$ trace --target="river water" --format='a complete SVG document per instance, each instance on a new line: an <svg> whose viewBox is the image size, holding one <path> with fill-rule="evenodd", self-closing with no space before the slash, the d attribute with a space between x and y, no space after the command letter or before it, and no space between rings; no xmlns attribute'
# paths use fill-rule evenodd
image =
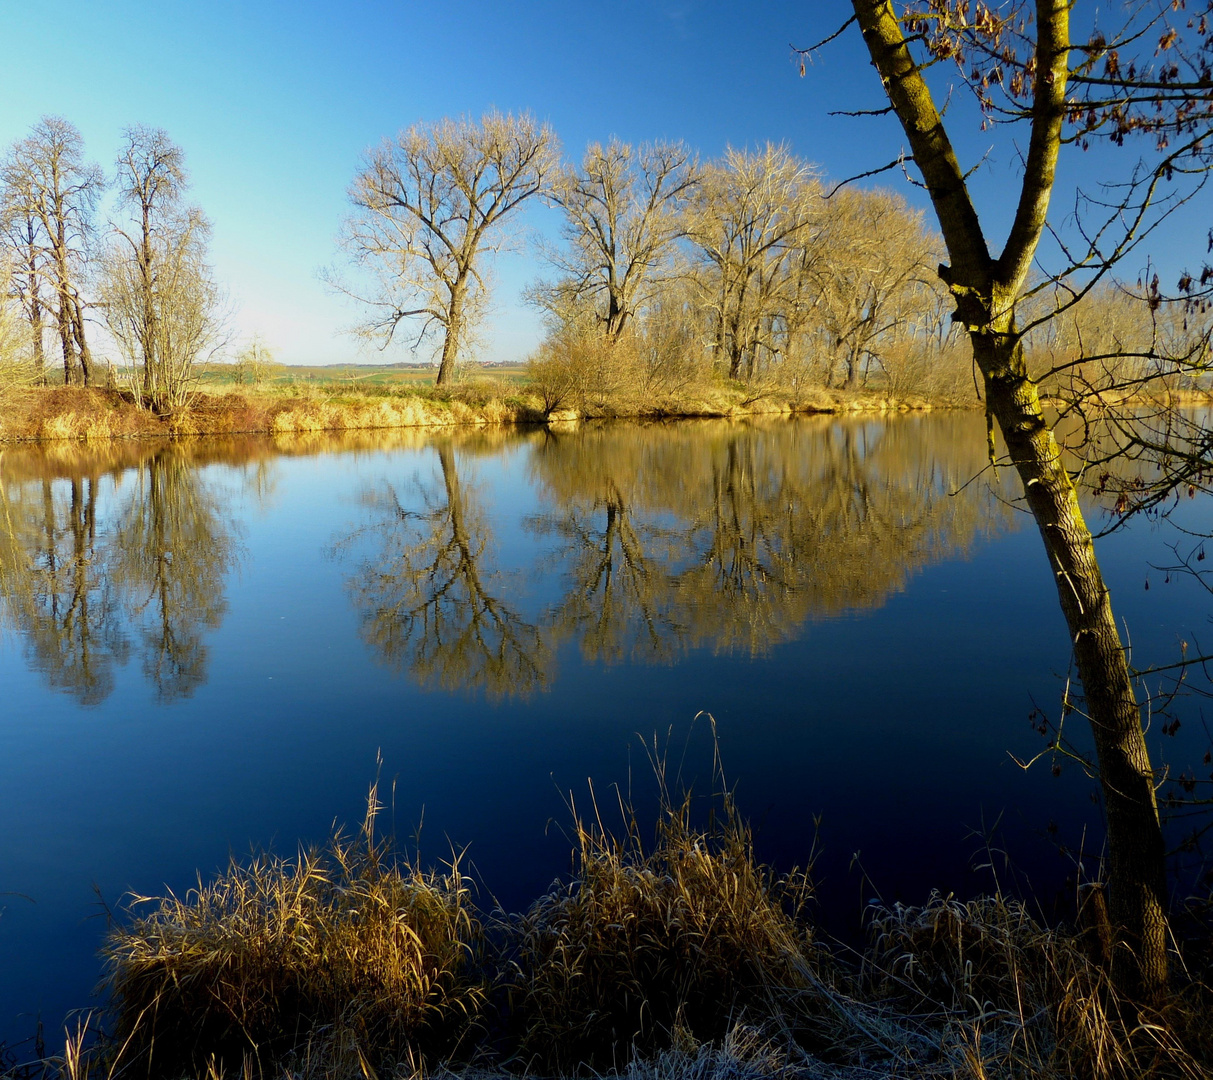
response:
<svg viewBox="0 0 1213 1080"><path fill-rule="evenodd" d="M723 766L763 857L786 869L815 855L819 918L836 934L853 935L869 900L921 902L930 889L1030 888L1043 906L1062 905L1076 847L1098 853L1101 823L1092 784L1072 762L1018 767L1045 745L1029 719L1036 706L1056 719L1069 663L1065 632L1037 533L1015 505L1016 480L986 472L983 417L955 415L591 426L558 430L368 433L343 439L143 442L5 450L0 461L0 1041L28 1037L41 1016L53 1041L67 1010L92 1004L106 919L128 893L181 892L240 852L324 840L335 822L357 823L380 756L388 821L433 864L458 849L478 880L480 904L521 908L570 866L567 799L585 809L591 785L609 815L616 784L650 817L656 795L645 748L655 737L697 792L710 793L713 719ZM1192 577L1163 569L1197 542L1178 529L1213 530L1213 507L1185 499L1170 524L1142 521L1101 541L1101 558L1138 667L1172 662L1207 636L1211 597ZM1180 767L1206 747L1197 700L1182 701L1178 736L1150 727L1151 750Z"/></svg>

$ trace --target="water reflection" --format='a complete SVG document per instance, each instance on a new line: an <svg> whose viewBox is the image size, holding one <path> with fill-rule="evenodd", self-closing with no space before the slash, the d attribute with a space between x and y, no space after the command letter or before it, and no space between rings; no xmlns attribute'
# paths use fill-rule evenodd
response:
<svg viewBox="0 0 1213 1080"><path fill-rule="evenodd" d="M535 458L536 470L552 509L531 521L536 534L556 536L564 546L569 592L548 620L554 632L575 637L588 657L609 662L626 658L663 660L692 645L757 654L791 637L808 618L879 605L920 567L964 550L980 530L991 528L999 516L982 485L958 490L981 468L980 449L970 438L971 417L932 421L929 440L915 420L860 423L814 420L768 425L719 424L587 429L551 440Z"/></svg>
<svg viewBox="0 0 1213 1080"><path fill-rule="evenodd" d="M795 636L808 619L879 605L922 567L964 551L980 533L999 527L1004 513L985 484L967 484L983 468L981 418L956 416L855 422L830 419L754 424L605 425L546 432L530 439L529 472L541 506L522 522L534 542L527 564L511 577L497 567L483 490L460 475L478 440L434 442L437 467L429 481L418 476L404 486L384 482L361 496L370 523L340 546L371 533L376 547L347 582L366 640L383 660L427 685L480 690L491 696L528 694L551 683L550 661L563 641L576 641L584 657L598 662L670 662L693 646L755 655ZM557 589L555 598L528 615L520 579Z"/></svg>
<svg viewBox="0 0 1213 1080"><path fill-rule="evenodd" d="M202 637L204 630L218 628L227 605L222 585L238 554L233 521L187 457L169 450L152 456L136 470L131 489L120 509L110 539L113 546L112 583L121 596L140 641L143 673L162 701L188 696L205 681L207 653Z"/></svg>
<svg viewBox="0 0 1213 1080"><path fill-rule="evenodd" d="M461 482L459 465L451 438L435 442L441 483L427 485L417 479L401 490L387 482L363 494L378 549L349 582L350 595L361 617L363 638L387 664L410 673L422 683L448 690L474 685L493 695L526 694L544 684L547 649L539 629L516 609L500 576L487 566L491 535L475 486Z"/></svg>
<svg viewBox="0 0 1213 1080"><path fill-rule="evenodd" d="M202 455L185 445L157 443L106 455L33 456L7 455L0 476L0 614L24 639L32 667L54 688L69 692L83 704L99 704L114 690L114 670L138 652L144 674L161 702L188 696L206 680L205 631L218 626L226 609L224 586L240 554L235 521L200 468L216 451L212 446Z"/></svg>
<svg viewBox="0 0 1213 1080"><path fill-rule="evenodd" d="M70 692L84 704L98 704L113 690L113 665L125 663L130 650L104 566L106 554L97 544L97 479L76 477L61 485L46 479L16 489L0 488L0 596L6 616L25 636L31 664L42 673L51 687Z"/></svg>
<svg viewBox="0 0 1213 1080"><path fill-rule="evenodd" d="M967 484L984 466L981 418L969 416L584 426L566 431L398 433L277 444L266 441L115 445L98 453L59 447L57 454L7 453L0 462L0 607L48 684L92 705L112 694L116 670L137 655L145 677L162 703L190 696L207 678L207 633L219 627L227 609L226 585L243 551L229 499L235 489L262 503L273 497L278 456L379 447L406 449L356 495L363 521L336 544L349 563L346 588L373 656L428 688L479 691L492 698L533 693L552 684L557 650L571 642L591 662L672 662L691 648L755 655L796 636L807 620L877 606L922 567L964 551L978 534L998 527L1005 514L984 482ZM486 486L483 466L507 449L524 455L526 467L506 491ZM401 478L395 470L428 462L430 470ZM501 535L510 537L508 565L503 565Z"/></svg>

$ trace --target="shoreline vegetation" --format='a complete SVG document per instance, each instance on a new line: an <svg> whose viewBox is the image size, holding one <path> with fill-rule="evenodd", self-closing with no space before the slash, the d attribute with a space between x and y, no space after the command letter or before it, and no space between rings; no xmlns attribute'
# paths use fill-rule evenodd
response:
<svg viewBox="0 0 1213 1080"><path fill-rule="evenodd" d="M327 432L512 425L539 425L601 419L661 420L919 412L983 407L976 399L932 398L916 394L896 395L884 391L812 388L804 392L779 386L757 387L723 383L642 400L628 395L601 396L575 403L546 401L542 389L499 379L474 379L446 389L426 385L348 387L335 382L277 387L199 390L182 409L162 415L142 406L129 390L76 386L16 387L0 392L0 444L167 437L306 434ZM1213 395L1202 390L1167 391L1168 403L1194 407L1213 403ZM1120 396L1111 405L1133 404L1135 399ZM1054 406L1064 406L1062 399L1051 399Z"/></svg>
<svg viewBox="0 0 1213 1080"><path fill-rule="evenodd" d="M1213 1061L1207 910L1199 934L1180 942L1183 973L1165 1000L1146 1007L1120 999L1110 981L1108 915L1099 886L1078 890L1072 926L1050 929L1024 902L998 893L965 902L935 894L922 906L869 906L867 945L859 952L824 937L814 924L812 867L779 875L756 861L750 831L726 791L705 802L670 796L661 771L660 806L652 841L631 807L619 803L616 825L598 804L572 822L573 869L519 915L481 907L456 855L439 870L426 869L377 834L378 792L373 784L363 827L290 857L253 854L183 896L130 897L104 948L110 1009L97 1030L69 1031L63 1055L9 1070L8 1077L114 1080L120 1076L327 1080L386 1077L624 1076L631 1080L850 1080L895 1076L982 1080L995 1077L1208 1078Z"/></svg>
<svg viewBox="0 0 1213 1080"><path fill-rule="evenodd" d="M327 431L560 423L582 419L680 419L864 412L926 411L956 406L916 396L900 398L876 392L815 390L802 396L781 388L759 389L722 385L686 395L671 395L642 403L626 399L601 399L576 406L545 407L542 395L532 389L491 382L468 382L449 390L430 387L354 389L330 386L195 393L187 408L163 416L140 406L130 391L70 386L15 389L0 397L0 443L247 434L283 435Z"/></svg>

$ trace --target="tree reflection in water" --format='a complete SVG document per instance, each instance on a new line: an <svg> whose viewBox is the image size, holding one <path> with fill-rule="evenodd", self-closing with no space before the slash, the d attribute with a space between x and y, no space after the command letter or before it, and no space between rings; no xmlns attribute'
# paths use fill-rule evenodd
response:
<svg viewBox="0 0 1213 1080"><path fill-rule="evenodd" d="M207 488L198 469L181 455L166 451L151 458L137 470L132 489L121 509L113 536L112 576L140 636L143 671L162 701L188 696L206 680L206 650L202 632L218 627L228 607L222 585L237 556L233 522L224 514L214 493Z"/></svg>
<svg viewBox="0 0 1213 1080"><path fill-rule="evenodd" d="M547 649L538 627L525 619L511 603L502 578L487 566L491 535L474 486L462 483L455 449L450 439L435 442L442 484L428 487L417 481L401 492L388 482L363 494L379 550L349 581L350 596L362 619L362 636L387 664L410 673L422 683L448 690L475 686L491 696L525 695L544 685Z"/></svg>
<svg viewBox="0 0 1213 1080"><path fill-rule="evenodd" d="M691 647L756 654L795 636L807 620L879 605L922 567L965 551L978 535L1000 527L1006 513L984 483L967 483L984 468L980 417L965 416L856 421L828 418L773 422L587 425L567 432L549 431L530 439L529 470L544 507L523 522L537 542L524 574L508 576L493 564L490 527L478 487L460 482L460 453L448 438L434 444L440 470L431 486L417 480L406 490L385 483L362 497L378 547L348 582L366 639L380 657L428 685L483 690L491 696L530 693L549 684L551 657L564 641L575 641L587 660L670 662ZM532 615L525 614L526 598L514 581L558 581L558 599Z"/></svg>
<svg viewBox="0 0 1213 1080"><path fill-rule="evenodd" d="M530 522L537 535L558 537L568 590L545 622L553 636L574 636L587 656L607 662L625 659L667 660L690 646L756 654L794 636L808 619L879 605L919 568L965 550L979 532L993 528L1002 516L983 485L964 486L982 467L980 440L971 438L972 417L933 418L928 432L912 420L855 422L827 419L758 424L657 425L645 428L589 427L555 438L534 456L536 478L552 508ZM610 571L623 577L613 589L605 581ZM598 529L585 524L597 515Z"/></svg>
<svg viewBox="0 0 1213 1080"><path fill-rule="evenodd" d="M145 675L162 702L188 696L206 680L205 630L217 627L226 609L224 584L240 553L235 522L201 472L197 455L185 444L161 444L111 456L92 454L57 462L50 456L20 459L0 473L0 613L24 639L32 665L51 684L90 706L104 701L114 689L114 670L138 651Z"/></svg>

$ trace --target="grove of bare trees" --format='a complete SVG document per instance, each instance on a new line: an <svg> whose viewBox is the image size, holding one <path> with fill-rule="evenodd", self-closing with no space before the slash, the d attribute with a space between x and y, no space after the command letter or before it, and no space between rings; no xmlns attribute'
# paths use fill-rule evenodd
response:
<svg viewBox="0 0 1213 1080"><path fill-rule="evenodd" d="M590 145L580 168L562 171L548 197L564 213L563 245L543 244L542 254L556 275L532 287L530 297L544 313L549 333L531 362L532 377L550 407L632 399L649 400L722 381L745 386L757 395L774 386L797 397L819 389L876 389L902 397L913 394L951 400L972 400L972 383L946 311L946 293L934 274L943 242L900 197L888 191L831 187L813 166L799 159L784 145L769 144L753 150L728 149L719 159L702 163L680 143L636 147L616 141Z"/></svg>
<svg viewBox="0 0 1213 1080"><path fill-rule="evenodd" d="M331 282L363 307L362 336L384 347L401 337L413 351L429 346L438 360L437 385L450 384L488 304L489 258L507 239L502 222L518 219L520 206L537 195L561 213L559 240L539 241L540 254L553 273L528 289L527 297L543 313L548 333L531 360L531 378L549 410L601 401L624 408L715 383L742 384L760 394L774 385L804 395L814 388L881 389L896 394L972 400L972 382L947 318L946 293L934 274L943 242L901 198L885 190L835 189L784 144L728 150L718 159L704 162L684 143L591 143L577 164L561 164L553 132L530 117L495 114L415 125L369 152L349 191L353 209L342 234L351 272ZM922 363L943 353L948 362Z"/></svg>
<svg viewBox="0 0 1213 1080"><path fill-rule="evenodd" d="M197 363L212 357L225 340L223 295L206 260L210 226L201 211L182 201L187 181L182 152L161 130L135 126L125 131L112 184L86 156L80 132L65 119L44 116L25 138L12 144L0 165L0 264L5 285L0 314L5 378L20 370L26 382L48 382L50 358L56 353L64 384L90 386L101 382L94 351L96 330L103 327L131 377L139 402L168 413L184 405ZM97 220L99 202L109 190L129 217L102 226Z"/></svg>

